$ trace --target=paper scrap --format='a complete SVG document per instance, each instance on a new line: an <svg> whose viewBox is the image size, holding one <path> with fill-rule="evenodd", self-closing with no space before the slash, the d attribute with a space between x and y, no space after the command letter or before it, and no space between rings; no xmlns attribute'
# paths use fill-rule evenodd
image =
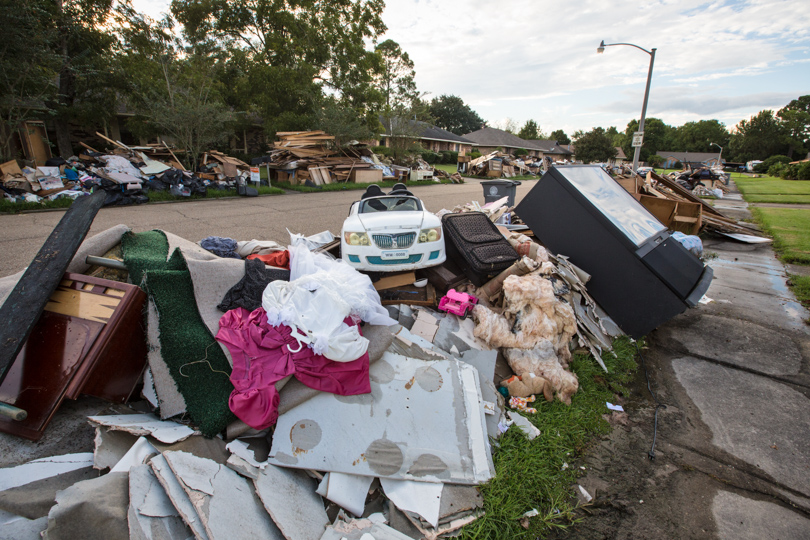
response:
<svg viewBox="0 0 810 540"><path fill-rule="evenodd" d="M606 405L609 410L620 412L624 412L623 406L619 405L615 405L609 402L606 402Z"/></svg>

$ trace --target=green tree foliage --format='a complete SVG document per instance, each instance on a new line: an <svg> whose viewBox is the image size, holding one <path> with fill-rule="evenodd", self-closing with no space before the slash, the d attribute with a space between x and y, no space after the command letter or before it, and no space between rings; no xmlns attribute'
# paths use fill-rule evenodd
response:
<svg viewBox="0 0 810 540"><path fill-rule="evenodd" d="M586 132L578 131L574 133L573 138L576 158L586 163L601 162L606 162L616 156L616 151L611 139L603 128L598 127Z"/></svg>
<svg viewBox="0 0 810 540"><path fill-rule="evenodd" d="M48 14L41 2L33 0L0 0L0 18L3 22L3 36L0 42L0 111L2 118L0 125L0 157L5 161L14 157L11 142L20 123L36 117L45 102L54 100L57 92L56 75L60 66L60 56L52 49L57 36L48 22Z"/></svg>
<svg viewBox="0 0 810 540"><path fill-rule="evenodd" d="M710 120L702 120L694 122L689 122L673 129L671 143L671 147L657 149L662 151L703 152L703 153L714 152L719 152L719 148L711 144L714 143L724 148L727 146L730 136L724 124L716 119Z"/></svg>
<svg viewBox="0 0 810 540"><path fill-rule="evenodd" d="M784 137L784 141L788 146L787 156L792 158L794 154L803 154L810 149L810 95L806 95L793 100L785 107L778 111L777 116L781 121L785 131Z"/></svg>
<svg viewBox="0 0 810 540"><path fill-rule="evenodd" d="M520 130L517 134L518 137L525 140L536 140L545 139L545 135L540 129L536 121L529 119Z"/></svg>
<svg viewBox="0 0 810 540"><path fill-rule="evenodd" d="M216 76L218 59L206 53L205 48L184 47L173 31L175 22L169 16L158 23L131 10L125 10L120 13L126 20L121 36L122 54L120 60L122 67L131 75L129 91L130 103L138 115L131 126L137 134L148 137L167 136L186 151L186 163L195 168L203 152L224 141L233 132L227 127L234 119L230 109L221 98L222 85Z"/></svg>
<svg viewBox="0 0 810 540"><path fill-rule="evenodd" d="M561 145L567 145L571 144L571 140L562 129L554 130L550 135L550 139L555 140Z"/></svg>
<svg viewBox="0 0 810 540"><path fill-rule="evenodd" d="M791 159L787 156L783 155L775 155L771 156L762 162L754 166L754 172L762 174L763 173L768 173L771 166L778 164L782 164L784 165L790 163Z"/></svg>
<svg viewBox="0 0 810 540"><path fill-rule="evenodd" d="M671 143L671 135L673 128L667 125L661 120L657 118L646 118L645 124L643 144L640 154L640 161L647 162L650 156L660 151L672 150L668 147ZM635 148L632 147L632 137L634 132L638 131L638 120L632 120L627 126L625 133L624 144L621 145L625 153L628 157L634 155Z"/></svg>
<svg viewBox="0 0 810 540"><path fill-rule="evenodd" d="M443 95L433 99L430 104L430 113L435 119L435 124L439 127L447 130L457 135L462 135L481 129L485 123L483 119L465 103L460 97L453 95Z"/></svg>
<svg viewBox="0 0 810 540"><path fill-rule="evenodd" d="M377 45L375 51L379 58L380 70L376 80L376 85L382 94L384 107L390 110L400 110L411 106L414 101L420 98L415 82L415 74L414 65L407 53L402 50L398 43L389 39Z"/></svg>
<svg viewBox="0 0 810 540"><path fill-rule="evenodd" d="M741 120L736 127L736 132L730 137L729 148L732 161L745 162L756 159L763 159L775 154L786 154L789 145L785 143L786 129L772 110L764 110L747 120Z"/></svg>
<svg viewBox="0 0 810 540"><path fill-rule="evenodd" d="M316 129L324 131L335 137L335 144L341 146L353 140L360 140L376 138L376 135L364 121L355 114L354 109L343 106L336 98L328 98L316 115L314 125Z"/></svg>

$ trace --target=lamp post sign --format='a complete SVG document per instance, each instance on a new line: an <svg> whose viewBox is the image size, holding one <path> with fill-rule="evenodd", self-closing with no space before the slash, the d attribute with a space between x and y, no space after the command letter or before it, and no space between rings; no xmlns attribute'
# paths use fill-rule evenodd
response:
<svg viewBox="0 0 810 540"><path fill-rule="evenodd" d="M638 147L642 147L643 143L643 138L644 132L642 131L637 131L639 132L634 132L631 146L635 148Z"/></svg>

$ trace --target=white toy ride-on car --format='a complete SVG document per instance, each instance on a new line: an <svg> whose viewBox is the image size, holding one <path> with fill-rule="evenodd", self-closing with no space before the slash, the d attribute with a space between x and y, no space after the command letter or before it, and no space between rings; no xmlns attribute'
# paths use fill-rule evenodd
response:
<svg viewBox="0 0 810 540"><path fill-rule="evenodd" d="M349 215L344 222L341 234L341 258L358 270L377 272L392 272L413 270L438 265L446 260L445 244L440 218L427 211L422 201L409 192L404 184L397 184L387 195L375 183L368 187L361 200L352 204Z"/></svg>

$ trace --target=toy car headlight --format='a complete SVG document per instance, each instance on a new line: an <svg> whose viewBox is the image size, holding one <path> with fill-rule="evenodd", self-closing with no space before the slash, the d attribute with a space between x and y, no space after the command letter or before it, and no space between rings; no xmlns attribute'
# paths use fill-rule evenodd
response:
<svg viewBox="0 0 810 540"><path fill-rule="evenodd" d="M370 245L370 241L368 235L364 232L344 232L344 239L347 244L354 246L366 246Z"/></svg>
<svg viewBox="0 0 810 540"><path fill-rule="evenodd" d="M429 242L433 242L437 241L441 239L441 234L442 230L440 227L435 227L437 228L421 229L419 236L419 242L422 243Z"/></svg>

